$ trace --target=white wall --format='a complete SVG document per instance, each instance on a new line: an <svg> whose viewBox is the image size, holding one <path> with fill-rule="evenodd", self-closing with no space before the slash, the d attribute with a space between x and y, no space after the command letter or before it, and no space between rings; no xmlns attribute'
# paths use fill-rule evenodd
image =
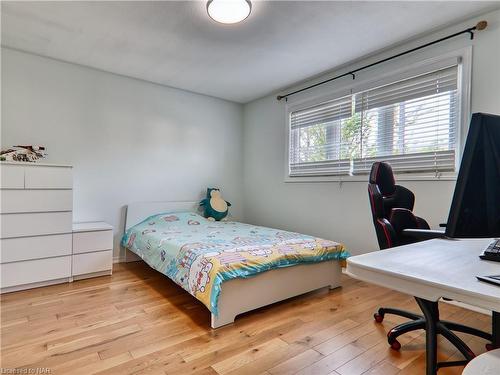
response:
<svg viewBox="0 0 500 375"><path fill-rule="evenodd" d="M124 207L128 202L147 200L190 200L200 197L206 186L221 186L227 200L233 203L232 212L235 217L257 224L298 231L344 242L354 254L374 250L377 246L370 216L365 182L349 182L285 183L285 101L277 102L274 94L243 106L209 97L2 48L2 111L1 144L4 148L18 143L47 145L49 154L47 162L74 164L74 220L106 220L114 226L116 245L123 229ZM500 113L500 75L497 68L500 57L500 11L485 16L489 23L488 29L477 36L473 43L472 111ZM417 197L416 212L426 218L435 226L446 219L455 181L403 181L405 185L414 191ZM426 52L429 56L470 45L466 35ZM455 26L400 47L399 51L474 24L480 18ZM412 62L413 56L397 64ZM321 90L337 88L337 83ZM370 57L369 62L379 58L383 55ZM358 61L359 66L367 61ZM391 64L382 69L391 69Z"/></svg>
<svg viewBox="0 0 500 375"><path fill-rule="evenodd" d="M48 156L47 162L72 164L74 168L74 217L75 221L104 220L115 226L115 257L124 222L124 206L129 202L153 200L191 200L200 198L207 186L219 186L227 200L233 204L231 211L236 218L242 218L242 106L234 103L104 72L16 51L2 48L2 89L1 142L2 148L17 144L47 145Z"/></svg>
<svg viewBox="0 0 500 375"><path fill-rule="evenodd" d="M284 182L285 166L286 128L285 101L278 102L274 94L244 105L244 171L245 199L244 212L246 221L263 225L298 231L344 242L352 253L356 254L378 249L367 198L367 182ZM473 43L464 35L426 51L401 59L397 62L369 72L358 74L358 78L373 76L410 64L416 59L426 58L473 45L472 90L472 112L480 111L500 114L500 74L499 70L500 52L500 10L465 23L451 27L381 54L358 62L349 68L363 65L389 55L468 27L485 18L489 24L487 30L477 34ZM455 181L400 181L416 194L416 213L426 218L435 227L447 218ZM305 95L313 95L335 89L344 83L339 81ZM349 67L337 72L345 72ZM328 77L335 75L333 71Z"/></svg>

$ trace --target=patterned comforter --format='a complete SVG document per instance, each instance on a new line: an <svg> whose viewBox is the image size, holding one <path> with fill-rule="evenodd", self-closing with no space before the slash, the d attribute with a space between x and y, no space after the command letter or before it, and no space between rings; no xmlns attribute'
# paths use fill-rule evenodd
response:
<svg viewBox="0 0 500 375"><path fill-rule="evenodd" d="M223 282L231 279L250 277L267 270L311 262L346 259L348 255L341 244L301 234L229 221L225 222L216 222L210 221L197 214L190 212L166 213L152 216L127 230L122 239L122 245L141 257L148 265L167 276L207 306L210 311L217 315L217 303Z"/></svg>

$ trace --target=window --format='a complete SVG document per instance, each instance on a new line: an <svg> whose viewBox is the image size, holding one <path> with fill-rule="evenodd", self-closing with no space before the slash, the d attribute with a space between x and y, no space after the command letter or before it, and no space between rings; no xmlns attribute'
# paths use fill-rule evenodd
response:
<svg viewBox="0 0 500 375"><path fill-rule="evenodd" d="M342 130L345 123L351 121L352 115L352 100L351 96L325 102L318 105L291 113L290 134L290 175L329 174L347 174L350 170L350 158L342 144Z"/></svg>
<svg viewBox="0 0 500 375"><path fill-rule="evenodd" d="M356 92L346 96L295 110L290 113L289 176L358 175L369 173L372 163L379 160L389 161L396 172L414 173L419 172L429 172L436 173L455 170L457 140L459 121L458 65L456 63L414 76L375 87Z"/></svg>

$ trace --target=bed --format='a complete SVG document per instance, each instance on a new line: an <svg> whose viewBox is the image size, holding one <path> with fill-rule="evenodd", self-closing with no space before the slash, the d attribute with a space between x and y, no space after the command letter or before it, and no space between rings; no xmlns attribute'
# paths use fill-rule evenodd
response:
<svg viewBox="0 0 500 375"><path fill-rule="evenodd" d="M232 323L239 314L324 287L335 288L340 286L341 267L339 262L349 255L340 243L291 232L230 221L220 222L210 221L197 214L198 202L184 202L143 202L128 205L122 245L145 261L149 266L167 276L203 303L211 313L211 327L216 328Z"/></svg>

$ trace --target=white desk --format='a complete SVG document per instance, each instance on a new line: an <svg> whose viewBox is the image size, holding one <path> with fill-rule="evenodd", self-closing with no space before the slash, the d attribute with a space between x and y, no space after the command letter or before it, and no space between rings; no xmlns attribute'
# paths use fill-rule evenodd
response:
<svg viewBox="0 0 500 375"><path fill-rule="evenodd" d="M427 358L427 375L435 374L438 368L436 336L439 332L435 326L440 323L437 308L437 301L443 297L463 302L493 311L493 341L496 345L500 345L500 314L494 312L500 312L500 287L481 282L476 279L476 275L489 275L500 274L500 263L482 260L478 257L491 241L487 239L457 240L436 239L352 257L347 260L347 273L352 277L415 296L426 318Z"/></svg>

